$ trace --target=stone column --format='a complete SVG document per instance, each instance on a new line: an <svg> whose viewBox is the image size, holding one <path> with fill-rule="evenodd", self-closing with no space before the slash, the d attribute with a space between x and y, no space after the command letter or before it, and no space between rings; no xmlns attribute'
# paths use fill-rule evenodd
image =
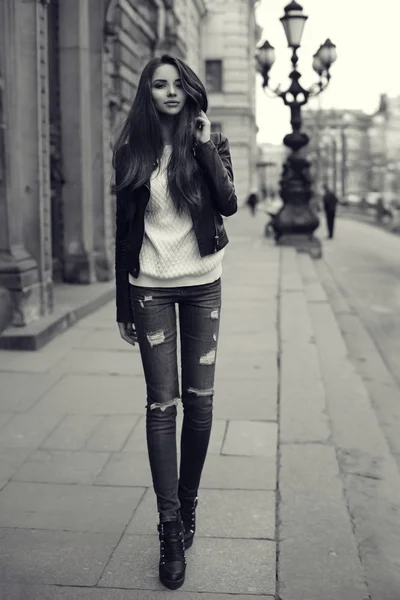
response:
<svg viewBox="0 0 400 600"><path fill-rule="evenodd" d="M19 78L17 53L22 41L19 36L16 12L20 4L14 0L1 0L0 6L0 165L0 285L9 290L13 306L13 324L22 326L39 317L40 313L40 287L38 279L38 271L36 262L28 252L24 245L24 210L21 183L21 171L24 167L20 160L24 141L21 137L20 122L19 123L21 92L19 85ZM30 90L25 90L24 94L33 95Z"/></svg>
<svg viewBox="0 0 400 600"><path fill-rule="evenodd" d="M39 272L41 316L52 313L53 306L51 223L50 158L48 51L47 44L47 2L43 0L18 0L18 20L21 43L19 47L19 73L18 77L20 94L18 99L19 109L19 123L21 131L20 176L22 185L21 198L24 209L24 238L26 247L36 260Z"/></svg>
<svg viewBox="0 0 400 600"><path fill-rule="evenodd" d="M65 182L63 189L64 227L64 281L72 283L91 283L95 281L95 264L93 242L93 223L92 134L89 49L89 0L67 0L59 3L60 37L60 92L63 166Z"/></svg>
<svg viewBox="0 0 400 600"><path fill-rule="evenodd" d="M90 68L91 94L90 98L91 116L92 172L92 199L94 228L93 233L93 242L96 277L98 281L106 281L114 278L113 238L112 219L114 219L111 202L110 187L112 175L111 163L112 157L112 151L110 145L111 138L110 119L108 103L108 74L106 70L105 55L105 0L89 0L90 44Z"/></svg>

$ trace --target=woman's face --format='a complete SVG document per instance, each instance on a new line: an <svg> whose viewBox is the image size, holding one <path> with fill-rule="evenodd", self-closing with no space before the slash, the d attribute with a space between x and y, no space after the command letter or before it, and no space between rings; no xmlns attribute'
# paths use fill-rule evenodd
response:
<svg viewBox="0 0 400 600"><path fill-rule="evenodd" d="M172 116L178 115L184 107L187 98L187 94L183 89L179 73L175 66L169 64L165 64L159 66L155 71L152 78L152 97L156 108L159 113Z"/></svg>

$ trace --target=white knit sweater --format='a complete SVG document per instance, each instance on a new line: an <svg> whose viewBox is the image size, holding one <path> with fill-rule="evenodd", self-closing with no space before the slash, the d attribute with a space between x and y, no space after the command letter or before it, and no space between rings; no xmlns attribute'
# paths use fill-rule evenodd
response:
<svg viewBox="0 0 400 600"><path fill-rule="evenodd" d="M130 284L147 287L175 287L204 284L213 282L221 276L224 249L210 255L201 258L191 216L187 209L179 215L167 189L167 164L172 150L172 146L166 146L159 167L153 172L150 183L151 192L149 201L145 213L145 233L139 258L140 266L140 273L137 279L129 275Z"/></svg>

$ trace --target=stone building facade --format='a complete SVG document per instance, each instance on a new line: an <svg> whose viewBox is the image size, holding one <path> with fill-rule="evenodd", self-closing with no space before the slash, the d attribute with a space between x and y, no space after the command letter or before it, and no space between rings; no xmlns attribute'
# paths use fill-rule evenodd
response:
<svg viewBox="0 0 400 600"><path fill-rule="evenodd" d="M383 94L377 111L372 115L369 133L371 153L371 193L377 197L381 197L386 205L396 204L397 209L400 205L399 197L400 189L400 97L389 97L385 94Z"/></svg>
<svg viewBox="0 0 400 600"><path fill-rule="evenodd" d="M370 182L370 153L369 132L371 117L360 110L346 110L336 109L319 111L307 110L303 112L303 129L311 138L307 151L312 164L312 172L315 192L319 197L322 193L324 184L328 185L340 199L354 201L361 201L368 193Z"/></svg>
<svg viewBox="0 0 400 600"><path fill-rule="evenodd" d="M359 110L338 110L304 111L304 129L310 136L309 155L312 160L316 189L321 192L322 183L327 183L342 198L354 203L364 199L373 204L381 197L385 205L397 204L400 190L400 97L391 98L383 94L377 109L371 116Z"/></svg>
<svg viewBox="0 0 400 600"><path fill-rule="evenodd" d="M258 169L258 189L261 199L272 198L279 196L280 187L280 183L283 166L289 150L282 144L263 143L259 145Z"/></svg>
<svg viewBox="0 0 400 600"><path fill-rule="evenodd" d="M256 95L255 58L256 45L260 39L261 31L255 20L255 0L206 0L207 10L202 31L202 54L204 61L204 78L209 96L209 116L215 131L221 131L229 138L239 201L244 201L252 188L257 186L257 173L258 151L256 141L257 132L255 102Z"/></svg>
<svg viewBox="0 0 400 600"><path fill-rule="evenodd" d="M114 213L110 184L112 180L110 142L113 132L129 109L142 67L151 57L166 52L182 57L201 75L203 62L201 58L201 29L207 11L203 0L1 0L0 5L0 325L4 329L4 315L9 313L12 325L25 326L54 312L55 285L88 284L111 281L113 277Z"/></svg>

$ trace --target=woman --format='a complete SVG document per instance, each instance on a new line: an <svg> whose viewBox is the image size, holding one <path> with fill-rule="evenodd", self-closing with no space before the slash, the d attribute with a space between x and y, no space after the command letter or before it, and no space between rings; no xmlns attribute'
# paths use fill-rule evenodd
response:
<svg viewBox="0 0 400 600"><path fill-rule="evenodd" d="M116 173L117 212L116 223L116 283L117 321L122 338L130 344L139 344L147 390L146 427L149 459L159 515L160 562L159 567L160 580L168 588L177 590L184 582L186 566L185 551L193 542L198 489L211 433L214 377L221 301L221 276L224 248L228 242L221 215L228 216L236 212L237 206L228 141L222 134L210 134L211 125L206 115L207 99L205 88L193 71L182 60L167 55L151 60L143 70L133 104L114 149L113 163ZM176 428L177 405L180 398L178 378L176 304L179 309L183 418L179 475L177 465Z"/></svg>

